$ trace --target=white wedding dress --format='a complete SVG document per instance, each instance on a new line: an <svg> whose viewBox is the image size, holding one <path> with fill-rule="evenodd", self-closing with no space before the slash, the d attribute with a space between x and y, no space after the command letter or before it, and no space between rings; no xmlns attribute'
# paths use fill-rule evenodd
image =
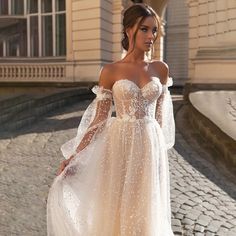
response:
<svg viewBox="0 0 236 236"><path fill-rule="evenodd" d="M92 90L97 96L87 108L80 123L76 137L61 146L62 154L67 158L71 155L82 140L88 144L69 164L60 175L55 178L49 192L47 204L47 236L173 236L171 223L169 172L167 150L174 145L175 131L172 102L168 87L172 85L172 78L169 77L167 85L162 85L157 77L152 77L152 80L140 89L133 81L123 79L115 82L111 91L95 85ZM113 100L117 116L112 116Z"/></svg>

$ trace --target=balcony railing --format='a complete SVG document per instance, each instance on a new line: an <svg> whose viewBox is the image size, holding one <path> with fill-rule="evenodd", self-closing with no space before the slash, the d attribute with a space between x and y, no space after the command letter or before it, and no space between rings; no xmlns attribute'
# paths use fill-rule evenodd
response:
<svg viewBox="0 0 236 236"><path fill-rule="evenodd" d="M64 63L49 63L45 64L41 63L16 63L12 64L8 63L1 63L0 66L0 81L14 82L27 81L33 82L34 81L48 81L46 82L55 81L64 81L66 77L66 64Z"/></svg>

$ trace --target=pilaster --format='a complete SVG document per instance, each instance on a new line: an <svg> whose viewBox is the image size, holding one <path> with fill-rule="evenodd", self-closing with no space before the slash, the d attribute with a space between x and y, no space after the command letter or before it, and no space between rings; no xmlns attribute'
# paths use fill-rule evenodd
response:
<svg viewBox="0 0 236 236"><path fill-rule="evenodd" d="M72 0L72 44L74 56L74 75L75 81L95 81L98 79L98 75L102 65L112 61L112 33L113 29L112 20L112 0L95 0L91 1L81 0Z"/></svg>

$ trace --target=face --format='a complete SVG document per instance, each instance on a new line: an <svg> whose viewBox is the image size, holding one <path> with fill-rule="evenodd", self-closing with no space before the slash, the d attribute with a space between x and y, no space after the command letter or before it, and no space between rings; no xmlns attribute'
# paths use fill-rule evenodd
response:
<svg viewBox="0 0 236 236"><path fill-rule="evenodd" d="M130 39L132 39L134 34L137 28L136 40L134 49L138 49L144 51L148 51L151 49L155 39L156 39L158 30L158 24L155 18L151 16L150 16L146 18L145 19L141 24L138 29L137 29L139 21L136 24L131 30L130 35ZM133 42L131 42L131 49L133 44Z"/></svg>

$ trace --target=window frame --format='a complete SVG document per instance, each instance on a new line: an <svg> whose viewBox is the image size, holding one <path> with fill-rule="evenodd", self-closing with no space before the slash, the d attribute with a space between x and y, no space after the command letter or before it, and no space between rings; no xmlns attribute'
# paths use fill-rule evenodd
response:
<svg viewBox="0 0 236 236"><path fill-rule="evenodd" d="M3 55L2 59L26 59L56 59L65 58L67 50L66 46L66 42L65 45L65 55L57 55L56 44L56 26L57 28L56 21L56 16L60 14L64 14L66 20L66 0L65 1L65 9L60 11L56 11L56 0L52 0L52 12L47 12L43 13L42 11L41 0L37 0L38 8L38 12L36 13L30 13L29 9L28 0L24 0L23 15L19 15L21 16L19 17L24 17L26 20L27 36L26 34L27 40L27 52L25 53L28 57L20 56L7 56L7 53L5 49L6 40L2 40L3 48ZM53 44L52 56L43 56L42 33L42 17L47 15L51 15L52 17L52 46ZM30 28L31 21L30 17L33 16L37 16L38 18L38 56L33 56L31 52L30 33L31 35ZM12 0L8 0L8 16L12 16L13 9L11 9L12 7ZM66 33L65 34L65 42L67 41L66 37ZM66 23L65 24L65 32L66 32Z"/></svg>

